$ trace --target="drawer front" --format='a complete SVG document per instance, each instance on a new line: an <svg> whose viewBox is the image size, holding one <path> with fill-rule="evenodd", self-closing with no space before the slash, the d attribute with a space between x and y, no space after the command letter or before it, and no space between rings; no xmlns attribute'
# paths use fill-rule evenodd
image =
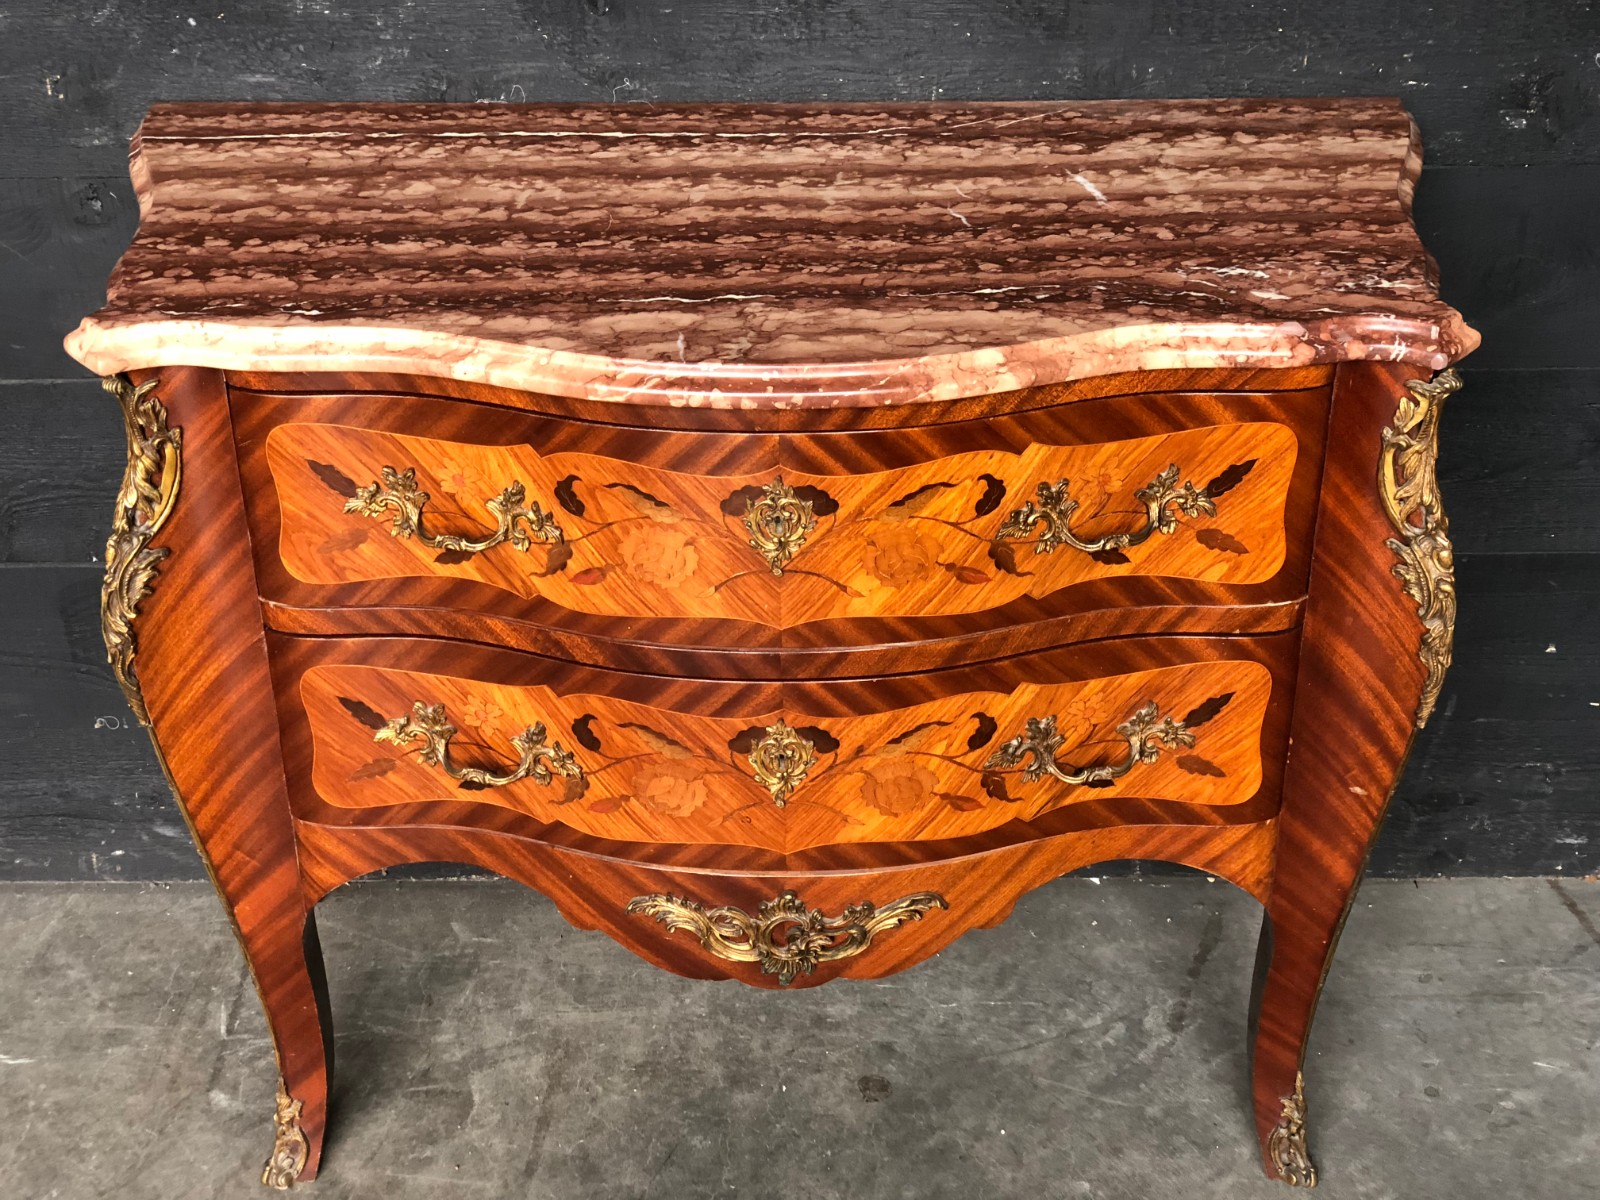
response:
<svg viewBox="0 0 1600 1200"><path fill-rule="evenodd" d="M1071 445L1029 444L1016 450L973 450L885 470L832 474L785 465L781 440L776 463L737 473L690 473L591 452L543 452L529 444L494 445L321 423L281 423L266 438L266 459L282 516L278 550L288 574L303 584L332 586L396 580L395 602L404 601L404 580L443 577L468 580L574 612L626 618L716 618L783 628L834 618L937 617L986 611L1026 598L1040 599L1085 581L1141 575L1232 585L1262 584L1282 569L1291 537L1285 508L1298 455L1297 435L1282 423L1250 421Z"/></svg>
<svg viewBox="0 0 1600 1200"><path fill-rule="evenodd" d="M742 685L635 678L499 652L416 642L297 644L284 686L286 720L311 756L310 779L319 802L343 810L367 810L379 824L398 806L448 806L424 820L448 823L452 807L488 805L618 842L745 845L786 852L839 843L906 842L968 837L1083 802L1136 801L1217 811L1247 804L1274 785L1282 749L1283 698L1291 636L1260 639L1164 639L1162 645L1081 648L971 669L871 682Z"/></svg>

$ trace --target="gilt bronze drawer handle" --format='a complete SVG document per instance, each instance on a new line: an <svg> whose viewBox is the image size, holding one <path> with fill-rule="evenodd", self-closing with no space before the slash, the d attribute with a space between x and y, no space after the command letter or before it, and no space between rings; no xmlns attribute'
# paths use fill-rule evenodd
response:
<svg viewBox="0 0 1600 1200"><path fill-rule="evenodd" d="M803 546L807 537L816 527L817 521L812 501L802 498L779 477L764 487L758 497L747 501L743 522L750 535L749 543L767 562L773 575L782 575L787 564Z"/></svg>
<svg viewBox="0 0 1600 1200"><path fill-rule="evenodd" d="M1127 774L1136 764L1156 762L1163 748L1193 748L1195 736L1182 721L1161 716L1155 701L1143 706L1127 721L1117 726L1115 731L1127 741L1127 757L1114 764L1076 768L1060 762L1056 756L1066 740L1057 730L1056 717L1028 718L1024 733L1003 744L985 763L986 771L1013 768L1028 760L1022 771L1023 781L1034 782L1047 775L1070 785L1103 786Z"/></svg>
<svg viewBox="0 0 1600 1200"><path fill-rule="evenodd" d="M523 483L513 482L498 495L484 502L497 519L497 530L478 542L460 535L428 533L423 527L423 508L431 497L418 486L414 467L399 471L388 465L381 467L381 479L357 490L356 495L344 505L344 511L378 519L388 510L395 510L390 531L395 538L414 538L431 548L475 555L505 542L526 553L534 542L561 543L565 535L557 523L537 502L528 503Z"/></svg>
<svg viewBox="0 0 1600 1200"><path fill-rule="evenodd" d="M757 963L764 974L777 975L780 985L787 985L799 974L811 974L818 964L852 957L864 951L878 934L923 917L928 911L950 907L944 897L934 892L915 893L878 908L868 901L847 906L840 917L828 917L820 909L808 909L794 891L785 891L775 899L761 903L754 918L734 905L707 909L694 901L666 894L639 895L628 904L626 912L654 917L672 931L687 931L697 938L706 951L732 962Z"/></svg>
<svg viewBox="0 0 1600 1200"><path fill-rule="evenodd" d="M1044 527L1035 547L1035 554L1047 554L1064 544L1089 554L1120 550L1143 543L1156 533L1169 534L1176 529L1178 512L1190 517L1216 515L1216 503L1211 494L1188 481L1178 486L1179 467L1175 462L1133 495L1146 507L1144 527L1134 532L1109 534L1088 542L1072 534L1069 522L1080 505L1069 493L1070 481L1064 478L1056 483L1039 482L1035 498L1009 514L995 535L999 539L1027 539L1037 524Z"/></svg>
<svg viewBox="0 0 1600 1200"><path fill-rule="evenodd" d="M447 721L444 705L429 705L420 701L414 704L410 714L393 719L375 733L374 740L404 746L412 742L422 742L418 753L422 763L442 769L449 776L469 786L499 788L528 778L541 785L548 785L554 776L581 777L584 772L573 756L558 743L547 743L545 724L537 723L510 739L519 756L517 768L501 776L480 768L457 766L448 760L449 743L459 730Z"/></svg>

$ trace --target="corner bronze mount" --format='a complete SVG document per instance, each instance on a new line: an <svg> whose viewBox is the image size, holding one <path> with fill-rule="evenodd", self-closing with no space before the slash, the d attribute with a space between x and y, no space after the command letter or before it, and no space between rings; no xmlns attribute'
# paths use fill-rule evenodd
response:
<svg viewBox="0 0 1600 1200"><path fill-rule="evenodd" d="M840 917L828 917L820 909L808 909L794 891L784 891L776 898L762 903L754 917L734 906L707 908L686 898L657 894L636 897L627 905L627 913L654 917L671 931L687 931L697 938L703 947L716 956L734 962L757 963L764 974L776 975L780 985L787 986L798 975L812 973L819 964L853 957L864 951L878 934L923 917L928 911L950 907L944 897L934 892L915 893L878 908L868 901L847 906Z"/></svg>
<svg viewBox="0 0 1600 1200"><path fill-rule="evenodd" d="M757 782L768 789L776 806L782 809L817 760L814 744L781 719L767 729L747 755Z"/></svg>
<svg viewBox="0 0 1600 1200"><path fill-rule="evenodd" d="M303 1103L290 1097L282 1080L280 1079L274 1116L275 1134L273 1149L263 1169L261 1180L265 1186L278 1190L287 1190L296 1182L306 1165L309 1155L309 1143L299 1121Z"/></svg>
<svg viewBox="0 0 1600 1200"><path fill-rule="evenodd" d="M393 510L390 535L403 539L414 537L429 548L469 555L481 553L505 542L526 553L534 541L557 544L565 538L560 525L536 502L528 503L524 485L516 480L495 496L484 501L485 506L496 519L497 527L493 533L476 541L461 535L430 533L423 528L423 510L431 496L417 484L415 467L399 470L387 464L381 468L379 480L357 490L356 495L345 504L344 512L382 519L386 510Z"/></svg>
<svg viewBox="0 0 1600 1200"><path fill-rule="evenodd" d="M1171 534L1177 527L1177 512L1190 517L1216 515L1215 498L1189 481L1178 486L1180 467L1174 462L1133 495L1146 508L1143 528L1130 532L1109 534L1093 540L1082 540L1071 531L1070 520L1081 505L1069 494L1070 480L1062 479L1055 484L1039 482L1035 497L1008 515L996 533L996 539L1027 539L1036 525L1044 525L1035 547L1035 554L1048 554L1063 544L1090 555L1140 545L1156 533Z"/></svg>
<svg viewBox="0 0 1600 1200"><path fill-rule="evenodd" d="M1269 1136L1268 1151L1271 1162L1282 1180L1290 1186L1312 1188L1317 1185L1317 1173L1307 1154L1305 1125L1306 1113L1302 1073L1297 1072L1294 1093L1282 1099L1282 1117Z"/></svg>
<svg viewBox="0 0 1600 1200"><path fill-rule="evenodd" d="M167 410L153 393L156 383L153 379L136 386L124 375L104 377L102 387L117 399L123 413L127 443L127 462L113 517L112 530L107 543L101 621L108 659L130 707L142 725L151 724L135 670L136 640L134 626L140 604L153 588L159 566L171 549L150 544L172 512L181 484L181 430L169 427Z"/></svg>
<svg viewBox="0 0 1600 1200"><path fill-rule="evenodd" d="M784 568L803 546L808 535L816 528L817 522L812 501L803 499L779 476L772 482L764 486L759 498L747 501L743 522L750 535L748 544L766 560L773 575L782 576Z"/></svg>
<svg viewBox="0 0 1600 1200"><path fill-rule="evenodd" d="M581 777L584 771L572 755L558 743L548 743L545 724L537 723L511 738L512 747L518 752L518 764L510 773L499 774L480 768L458 766L449 760L449 742L460 731L448 722L444 705L430 705L418 700L409 714L390 720L374 734L374 740L403 747L412 742L420 742L419 759L426 765L438 768L452 778L468 786L484 788L505 786L528 778L541 785L549 785L554 776Z"/></svg>
<svg viewBox="0 0 1600 1200"><path fill-rule="evenodd" d="M1127 743L1127 755L1121 762L1079 768L1061 764L1056 757L1066 740L1057 730L1056 717L1028 718L1024 732L999 747L984 764L985 771L1013 768L1028 760L1022 771L1024 782L1034 782L1048 775L1068 785L1104 786L1128 773L1134 766L1156 762L1163 749L1193 748L1196 736L1180 721L1160 714L1157 704L1152 701L1142 706L1125 722L1116 726L1116 731Z"/></svg>
<svg viewBox="0 0 1600 1200"><path fill-rule="evenodd" d="M1452 546L1437 484L1438 424L1444 400L1462 387L1462 380L1454 370L1446 370L1431 381L1408 380L1398 403L1394 425L1383 430L1378 475L1379 489L1384 509L1399 537L1388 539L1386 544L1401 560L1392 570L1416 604L1423 629L1419 655L1427 670L1415 717L1416 728L1424 727L1436 706L1446 671L1451 663L1457 606Z"/></svg>

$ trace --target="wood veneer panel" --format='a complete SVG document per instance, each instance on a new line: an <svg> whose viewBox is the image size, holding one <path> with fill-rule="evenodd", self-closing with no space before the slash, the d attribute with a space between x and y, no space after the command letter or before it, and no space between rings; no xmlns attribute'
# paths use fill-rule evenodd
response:
<svg viewBox="0 0 1600 1200"><path fill-rule="evenodd" d="M592 694L561 694L547 687L488 686L467 678L337 665L312 668L300 681L315 746L311 781L327 803L361 810L441 800L499 805L612 840L750 844L785 851L843 842L958 838L1103 794L1118 793L1204 806L1233 806L1255 797L1262 781L1262 731L1273 675L1260 664L1235 660L1187 665L1056 685L1033 684L1023 667L1011 692L965 692L906 708L822 716L782 703L762 708L760 689L748 689L746 712L713 717ZM413 753L417 746L374 745L375 716L406 717L417 703L441 706L458 733L449 740L450 762L506 773L518 764L512 739L524 729L546 726L555 753L571 754L575 774L466 791ZM1032 718L1054 718L1064 743L1057 754L1068 772L1128 759L1133 743L1118 730L1149 704L1176 721L1191 713L1193 747L1153 742L1150 758L1102 789L1024 778L1019 767L987 768L990 757ZM788 786L766 787L750 757L753 747L782 721L815 759Z"/></svg>
<svg viewBox="0 0 1600 1200"><path fill-rule="evenodd" d="M805 904L835 916L863 900L882 907L908 895L931 891L943 896L949 907L879 936L860 956L821 964L814 973L798 975L789 987L810 987L838 978L879 978L916 965L971 930L992 927L1007 918L1020 895L1081 866L1145 851L1226 879L1258 898L1262 893L1275 833L1272 822L1239 825L1085 830L945 860L895 868L807 872L793 868L734 874L692 866L657 866L481 830L430 828L407 830L334 827L297 822L308 895L316 900L349 879L380 869L417 861L455 861L481 867L527 884L551 898L568 921L581 929L602 931L653 965L695 979L734 979L757 987L780 987L779 979L753 965L735 964L707 952L693 937L669 932L647 917L627 913L628 902L641 895L671 894L710 906L732 904L751 914L785 890L793 889Z"/></svg>
<svg viewBox="0 0 1600 1200"><path fill-rule="evenodd" d="M776 657L744 653L779 650L810 662L807 672L832 671L843 647L883 647L878 661L860 661L859 671L911 670L1015 653L1075 639L1186 628L1195 632L1247 633L1289 627L1304 587L1310 529L1325 436L1324 395L1304 390L1278 393L1183 394L1088 401L1010 418L907 431L782 437L639 433L419 399L349 396L235 397L243 468L252 488L257 563L272 625L289 632L323 634L382 632L429 633L653 670L771 677L779 671ZM284 538L282 512L265 450L274 431L299 422L325 423L389 433L426 428L442 440L500 447L534 446L546 455L587 454L620 459L645 454L668 469L691 471L779 463L782 470L816 473L829 486L876 467L900 468L966 452L1024 455L1037 445L1086 446L1240 424L1263 424L1292 431L1297 445L1281 523L1287 532L1282 567L1260 583L1234 585L1126 575L1134 567L1105 567L1120 577L1078 582L1047 597L1019 597L982 613L831 618L784 630L714 616L671 619L587 614L470 579L427 578L332 585L308 585L286 571L277 551ZM343 499L308 465L303 485L328 508L327 520L347 521L315 545L340 545L370 528L362 544L393 541L378 522L342 514ZM697 667L685 659L684 646L716 650L717 665ZM973 588L937 567L943 586L958 595ZM1252 556L1206 548L1206 559L1243 560ZM1043 561L1068 563L1080 553L1063 547ZM526 556L498 546L501 559L543 558L538 546ZM1018 569L1036 569L1025 547ZM846 555L864 559L871 548L862 544ZM487 568L465 565L435 568L480 572ZM637 509L627 509L636 526L647 525ZM1259 486L1254 468L1240 487ZM1001 512L1027 497L1004 497ZM725 489L747 481L737 476L720 482ZM735 586L762 586L759 574ZM677 539L682 525L658 531ZM410 555L404 544L383 553ZM984 558L990 577L1003 574ZM1193 539L1199 527L1174 536Z"/></svg>

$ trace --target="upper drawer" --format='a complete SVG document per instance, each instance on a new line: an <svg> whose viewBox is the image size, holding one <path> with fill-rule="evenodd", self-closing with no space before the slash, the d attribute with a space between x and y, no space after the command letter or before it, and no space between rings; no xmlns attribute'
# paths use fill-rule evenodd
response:
<svg viewBox="0 0 1600 1200"><path fill-rule="evenodd" d="M941 426L848 433L736 433L641 430L493 410L446 400L393 397L251 397L234 403L266 596L283 604L316 606L464 608L549 625L580 616L623 623L705 621L746 629L740 640L773 645L782 631L819 622L966 619L965 628L1009 626L1069 612L1086 584L1103 585L1084 601L1137 607L1140 594L1113 585L1142 578L1192 583L1191 604L1237 604L1297 596L1303 584L1325 413L1324 393L1134 396Z"/></svg>

